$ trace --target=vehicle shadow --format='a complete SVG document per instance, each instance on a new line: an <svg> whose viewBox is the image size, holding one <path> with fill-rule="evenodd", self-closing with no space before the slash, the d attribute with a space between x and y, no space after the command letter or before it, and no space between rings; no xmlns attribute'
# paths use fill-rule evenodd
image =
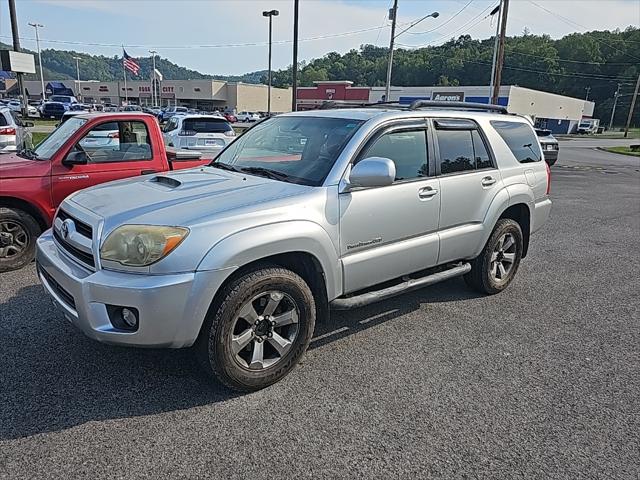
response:
<svg viewBox="0 0 640 480"><path fill-rule="evenodd" d="M87 338L63 318L38 284L23 288L0 307L0 440L19 438L36 434L62 430L91 421L141 416L189 408L228 400L238 395L210 381L201 370L189 349L171 350L124 348L104 345ZM348 312L332 312L330 319L317 325L311 348L317 348L339 339L391 320L417 309L424 303L474 298L458 279L440 285L406 294L384 302Z"/></svg>

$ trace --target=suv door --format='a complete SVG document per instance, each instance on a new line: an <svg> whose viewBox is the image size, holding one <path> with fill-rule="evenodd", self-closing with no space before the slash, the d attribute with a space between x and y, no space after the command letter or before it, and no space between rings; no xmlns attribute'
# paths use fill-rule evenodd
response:
<svg viewBox="0 0 640 480"><path fill-rule="evenodd" d="M433 176L434 166L430 160L434 153L428 148L426 123L422 122L418 124L402 124L386 128L378 132L365 146L353 163L372 156L390 158L396 164L396 181L390 186L374 188L362 188L339 194L340 228L340 253L343 266L344 293L351 292L435 265L437 261L439 244L437 232L440 206L439 180Z"/></svg>
<svg viewBox="0 0 640 480"><path fill-rule="evenodd" d="M439 264L466 258L478 250L478 244L483 237L483 230L494 226L483 224L492 201L502 187L502 178L497 168L489 144L480 128L474 121L466 119L434 119L435 148L437 152L437 173L440 181L441 207L439 227L440 243Z"/></svg>
<svg viewBox="0 0 640 480"><path fill-rule="evenodd" d="M55 163L52 167L52 197L55 207L67 196L80 189L109 181L155 172L160 164L158 160L154 161L149 133L143 121L110 121L96 125L88 132L66 153L66 158L82 156L87 162L82 164L65 165L61 163ZM104 129L114 129L108 131Z"/></svg>

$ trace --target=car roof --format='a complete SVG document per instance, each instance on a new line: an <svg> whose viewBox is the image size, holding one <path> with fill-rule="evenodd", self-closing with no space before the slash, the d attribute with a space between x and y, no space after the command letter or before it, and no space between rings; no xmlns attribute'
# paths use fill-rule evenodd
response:
<svg viewBox="0 0 640 480"><path fill-rule="evenodd" d="M87 120L95 118L100 118L108 116L111 117L136 117L134 118L144 117L155 118L154 116L140 111L136 111L102 112L89 112L77 111L78 115L77 116Z"/></svg>
<svg viewBox="0 0 640 480"><path fill-rule="evenodd" d="M386 107L374 107L368 108L344 108L311 110L285 113L278 116L316 117L350 119L366 121L374 119L381 121L388 119L401 119L405 118L409 119L419 117L463 118L467 119L480 118L488 118L496 120L517 119L527 121L524 118L516 115L466 109L462 108L421 108L412 110L400 108Z"/></svg>
<svg viewBox="0 0 640 480"><path fill-rule="evenodd" d="M193 114L186 114L188 115L183 115L177 116L175 117L182 120L193 119L213 119L224 122L228 121L223 117L216 115Z"/></svg>

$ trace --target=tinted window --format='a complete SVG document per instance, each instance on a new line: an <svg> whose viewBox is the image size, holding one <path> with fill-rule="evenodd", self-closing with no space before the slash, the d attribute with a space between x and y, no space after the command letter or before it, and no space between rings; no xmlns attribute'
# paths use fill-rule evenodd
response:
<svg viewBox="0 0 640 480"><path fill-rule="evenodd" d="M182 125L182 129L186 131L194 131L197 133L222 133L233 130L232 129L231 125L223 119L213 118L197 118L192 119L185 119Z"/></svg>
<svg viewBox="0 0 640 480"><path fill-rule="evenodd" d="M0 126L6 126L10 123L8 123L6 118L4 114L0 113Z"/></svg>
<svg viewBox="0 0 640 480"><path fill-rule="evenodd" d="M504 121L491 121L492 125L508 146L517 160L521 163L525 163L541 161L542 157L539 147L537 138L532 127L525 123Z"/></svg>
<svg viewBox="0 0 640 480"><path fill-rule="evenodd" d="M321 185L345 146L363 122L359 120L320 117L284 116L272 118L260 123L245 133L232 143L216 157L216 162L231 165L238 169L245 169L249 174L268 175L254 169L260 169L287 175L286 181L310 185Z"/></svg>
<svg viewBox="0 0 640 480"><path fill-rule="evenodd" d="M485 144L477 130L472 130L472 138L474 150L475 166L476 169L490 168L493 167L490 157Z"/></svg>
<svg viewBox="0 0 640 480"><path fill-rule="evenodd" d="M439 151L441 173L444 174L475 170L474 151L472 137L472 130L438 130L437 135Z"/></svg>
<svg viewBox="0 0 640 480"><path fill-rule="evenodd" d="M387 133L378 138L365 152L360 158L375 157L389 158L393 161L396 167L396 180L403 180L428 176L428 166L426 136L425 130L416 130L414 131L404 131Z"/></svg>

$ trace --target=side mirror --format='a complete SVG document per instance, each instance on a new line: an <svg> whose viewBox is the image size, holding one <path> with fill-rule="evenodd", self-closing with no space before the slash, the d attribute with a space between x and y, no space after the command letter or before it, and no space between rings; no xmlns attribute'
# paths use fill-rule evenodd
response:
<svg viewBox="0 0 640 480"><path fill-rule="evenodd" d="M29 128L34 127L34 123L32 122L23 122L23 126L27 128Z"/></svg>
<svg viewBox="0 0 640 480"><path fill-rule="evenodd" d="M396 173L395 165L391 159L380 157L369 157L358 162L352 169L349 176L348 183L348 187L379 187L391 185L395 181Z"/></svg>
<svg viewBox="0 0 640 480"><path fill-rule="evenodd" d="M70 167L74 165L78 165L87 164L88 160L87 154L83 151L79 150L72 150L62 161L63 165Z"/></svg>

